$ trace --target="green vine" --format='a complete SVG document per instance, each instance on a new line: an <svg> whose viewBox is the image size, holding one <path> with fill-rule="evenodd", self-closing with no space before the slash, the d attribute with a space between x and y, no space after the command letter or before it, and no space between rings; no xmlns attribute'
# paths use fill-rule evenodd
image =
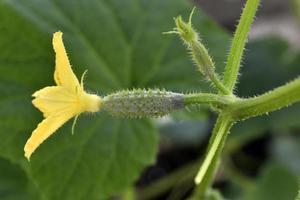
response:
<svg viewBox="0 0 300 200"><path fill-rule="evenodd" d="M25 156L29 159L32 153L37 149L39 145L51 135L68 120L75 117L75 123L78 116L84 112L96 112L103 110L116 117L140 118L145 117L158 117L166 115L174 110L183 108L191 105L204 104L209 105L211 109L217 113L218 117L211 136L205 157L197 174L195 177L196 189L193 195L190 199L221 199L220 195L215 191L211 189L212 182L219 163L223 148L230 130L234 124L242 120L272 112L300 101L300 78L259 96L250 98L242 98L235 96L234 91L239 73L240 66L251 25L253 21L260 2L259 0L248 0L243 11L242 15L233 39L225 70L223 77L216 73L214 62L208 51L201 41L200 34L192 27L192 18L195 8L191 13L188 22L184 21L181 16L175 18L176 27L171 31L164 34L177 34L185 44L193 59L199 71L206 79L216 89L215 93L203 93L183 94L160 90L143 89L125 90L113 93L103 97L88 93L84 90L83 77L80 83L72 71L62 39L62 32L55 32L53 40L53 44L56 55L56 69L54 74L56 86L46 87L34 93L34 97L33 104L43 112L45 119L36 127L24 148L25 152ZM124 194L124 199L130 199L134 198L134 190L130 187ZM57 114L57 110L62 110L58 113Z"/></svg>
<svg viewBox="0 0 300 200"><path fill-rule="evenodd" d="M219 75L215 73L213 62L206 49L199 39L199 34L193 29L191 21L192 13L187 23L183 21L181 16L175 18L176 28L168 33L178 34L187 46L192 55L193 59L197 65L199 70L218 90L220 94L190 94L184 96L185 105L205 103L211 105L212 109L218 112L219 116L216 123L207 149L207 153L195 179L197 186L195 193L198 199L204 199L209 198L210 188L227 136L231 128L236 122L260 115L266 114L290 105L300 100L300 80L299 78L285 85L266 93L256 97L245 99L234 96L233 92L237 81L240 66L251 25L254 19L260 0L248 0L243 11L242 15L233 39L224 74L224 82L220 82Z"/></svg>
<svg viewBox="0 0 300 200"><path fill-rule="evenodd" d="M242 15L233 39L224 74L223 81L220 75L215 72L215 65L205 46L201 42L200 36L195 30L192 25L192 18L195 8L191 13L188 22L184 21L181 16L175 18L176 27L172 30L163 34L177 34L182 39L191 55L194 62L201 73L214 87L218 91L215 93L205 93L183 94L173 93L164 91L160 92L156 90L135 90L131 91L112 94L113 98L103 98L108 100L104 104L104 108L110 113L116 116L143 117L159 116L167 114L173 110L196 104L207 104L219 115L213 130L208 146L206 155L195 178L195 182L197 186L193 196L189 199L205 199L218 198L216 194L211 188L215 172L218 166L221 154L229 132L232 126L239 121L272 112L300 101L300 78L259 96L251 98L240 98L235 96L233 92L238 78L240 66L251 25L253 21L260 2L259 0L248 0L243 11Z"/></svg>

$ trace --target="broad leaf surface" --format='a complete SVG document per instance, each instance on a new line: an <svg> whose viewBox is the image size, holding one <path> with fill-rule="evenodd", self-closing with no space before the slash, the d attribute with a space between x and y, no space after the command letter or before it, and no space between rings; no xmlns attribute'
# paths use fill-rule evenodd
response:
<svg viewBox="0 0 300 200"><path fill-rule="evenodd" d="M246 200L294 200L297 194L298 190L298 180L295 175L285 168L280 166L273 165L265 168L262 173L254 188L248 190L245 194L245 196L241 199Z"/></svg>
<svg viewBox="0 0 300 200"><path fill-rule="evenodd" d="M23 200L34 200L35 198L33 194L30 194L28 184L29 184L25 173L18 165L13 164L7 160L5 159L0 158L0 199L3 200L16 200L14 199Z"/></svg>
<svg viewBox="0 0 300 200"><path fill-rule="evenodd" d="M46 86L53 85L54 55L51 44L52 33L59 30L64 31L64 41L74 70L78 77L88 68L88 73L85 84L88 89L101 95L124 88L143 87L162 87L179 91L201 90L206 87L190 61L184 48L177 38L170 36L163 36L161 32L170 30L173 26L172 18L180 13L187 16L191 9L186 1L178 0L114 0L110 1L100 0L67 0L63 1L53 0L30 0L26 1L14 0L1 0L0 5L0 90L1 96L0 127L0 155L16 163L20 163L27 173L34 181L44 199L73 199L104 199L121 191L136 180L142 169L155 161L155 156L157 149L157 131L149 120L134 120L114 119L102 113L95 115L82 115L75 131L75 135L71 136L70 122L43 144L33 156L29 165L23 156L23 146L31 133L42 118L41 114L31 105L31 94L38 89ZM223 64L228 36L213 23L202 15L198 13L195 18L195 25L201 32L217 63Z"/></svg>

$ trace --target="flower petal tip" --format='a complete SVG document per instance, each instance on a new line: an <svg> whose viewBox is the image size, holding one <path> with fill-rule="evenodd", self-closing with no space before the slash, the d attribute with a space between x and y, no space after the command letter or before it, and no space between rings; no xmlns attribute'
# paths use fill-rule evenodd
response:
<svg viewBox="0 0 300 200"><path fill-rule="evenodd" d="M31 153L30 153L26 151L25 150L25 154L24 155L28 162L30 162Z"/></svg>
<svg viewBox="0 0 300 200"><path fill-rule="evenodd" d="M58 31L54 33L53 36L56 37L60 37L64 34L62 33L64 32Z"/></svg>

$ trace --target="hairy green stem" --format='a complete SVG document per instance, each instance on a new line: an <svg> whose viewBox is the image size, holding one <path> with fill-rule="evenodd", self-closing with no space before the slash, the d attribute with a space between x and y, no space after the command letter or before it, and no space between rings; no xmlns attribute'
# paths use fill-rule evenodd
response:
<svg viewBox="0 0 300 200"><path fill-rule="evenodd" d="M215 125L208 147L207 153L204 161L200 168L200 169L195 179L196 184L198 185L197 188L197 194L202 198L204 198L211 184L216 170L218 165L219 158L221 154L223 147L230 129L234 123L230 115L224 114L220 114Z"/></svg>
<svg viewBox="0 0 300 200"><path fill-rule="evenodd" d="M190 94L184 95L184 104L185 106L197 104L209 104L214 106L218 108L223 108L227 106L233 102L236 98L232 96L228 96L215 94L207 93L196 93L194 94Z"/></svg>
<svg viewBox="0 0 300 200"><path fill-rule="evenodd" d="M275 111L288 106L296 102L300 101L300 78L293 81L266 93L256 97L245 99L238 98L233 96L222 95L206 93L200 93L190 94L184 95L184 105L203 104L209 104L214 106L226 112L236 121L245 119L265 114L270 112Z"/></svg>
<svg viewBox="0 0 300 200"><path fill-rule="evenodd" d="M210 79L214 85L220 92L221 94L228 95L232 95L231 91L227 89L220 79L218 77L216 73L213 73L210 77Z"/></svg>
<svg viewBox="0 0 300 200"><path fill-rule="evenodd" d="M260 0L248 0L243 11L242 15L234 36L231 47L227 62L225 69L224 78L224 85L232 92L235 86L238 76L241 62L244 51L245 45L246 44L251 25L253 23L255 14L257 10Z"/></svg>
<svg viewBox="0 0 300 200"><path fill-rule="evenodd" d="M188 103L207 102L220 106L225 109L221 111L221 113L217 121L210 140L206 157L195 180L198 185L197 188L197 196L204 199L208 191L214 176L214 174L218 165L218 161L231 126L238 120L245 119L277 110L285 106L287 106L300 100L300 79L297 79L289 83L265 94L253 98L245 99L240 99L229 96L198 94L191 95L185 99Z"/></svg>
<svg viewBox="0 0 300 200"><path fill-rule="evenodd" d="M214 63L207 50L204 45L200 42L198 38L196 37L195 39L186 42L191 50L191 52L193 59L197 65L200 72L205 76L207 80L210 80L213 84L213 86L217 88L220 92L222 94L226 95L230 95L231 93L224 85L215 72L215 68Z"/></svg>
<svg viewBox="0 0 300 200"><path fill-rule="evenodd" d="M300 101L300 79L297 79L289 83L274 90L254 98L245 99L241 99L230 96L226 96L209 94L198 94L186 95L184 99L186 104L203 103L209 103L222 109L214 129L210 140L206 157L195 180L198 185L197 188L197 197L205 198L206 194L209 189L217 167L219 158L221 154L226 138L231 127L235 122L235 121L252 117L274 111L291 104Z"/></svg>
<svg viewBox="0 0 300 200"><path fill-rule="evenodd" d="M204 93L183 95L183 105L186 106L196 104L210 104L213 109L219 111L219 116L214 128L208 147L205 159L195 179L197 186L195 194L198 199L205 199L208 194L226 139L232 125L237 121L274 111L291 104L300 101L300 79L295 80L287 84L272 91L254 98L244 99L240 99L233 96L233 91L237 81L242 58L250 29L252 23L260 2L260 0L247 0L245 7L233 39L224 74L222 83L215 71L214 63L207 50L201 42L197 32L193 29L191 21L194 9L191 14L188 22L184 22L181 16L175 18L176 28L168 33L172 33L178 34L188 47L191 52L192 57L197 65L200 72L219 90L219 94L210 94Z"/></svg>
<svg viewBox="0 0 300 200"><path fill-rule="evenodd" d="M237 100L229 109L231 114L233 118L237 120L241 120L271 112L290 105L300 100L300 78L299 78L283 86L277 88L272 91L268 92L264 94L253 98Z"/></svg>

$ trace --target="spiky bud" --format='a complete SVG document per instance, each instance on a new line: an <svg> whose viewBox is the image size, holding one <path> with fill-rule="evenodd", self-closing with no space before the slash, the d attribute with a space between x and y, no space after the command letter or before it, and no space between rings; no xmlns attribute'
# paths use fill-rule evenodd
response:
<svg viewBox="0 0 300 200"><path fill-rule="evenodd" d="M215 68L214 63L208 51L204 45L203 45L197 32L193 29L192 24L192 17L195 10L195 7L191 12L188 23L184 21L181 16L179 16L175 18L175 22L176 26L172 31L166 32L163 34L178 34L187 46L189 50L193 60L196 64L199 70L204 76L207 80L212 82L215 87L222 93L228 95L232 93L225 87L215 71Z"/></svg>
<svg viewBox="0 0 300 200"><path fill-rule="evenodd" d="M166 91L162 90L154 90L139 89L133 90L122 91L108 95L108 96L104 97L103 102L103 109L113 116L122 117L136 118L149 117L160 117L169 114L171 111L185 107L184 106L183 95L181 94Z"/></svg>

